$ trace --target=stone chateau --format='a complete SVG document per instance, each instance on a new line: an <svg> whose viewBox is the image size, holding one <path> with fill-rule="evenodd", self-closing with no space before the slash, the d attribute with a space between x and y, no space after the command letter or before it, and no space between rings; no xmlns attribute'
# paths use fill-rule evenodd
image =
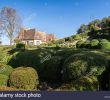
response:
<svg viewBox="0 0 110 100"><path fill-rule="evenodd" d="M56 38L55 34L46 34L45 32L37 31L35 30L37 29L21 29L20 33L18 35L15 40L19 40L21 42L27 45L39 45L43 43L48 43L53 40L56 40Z"/></svg>

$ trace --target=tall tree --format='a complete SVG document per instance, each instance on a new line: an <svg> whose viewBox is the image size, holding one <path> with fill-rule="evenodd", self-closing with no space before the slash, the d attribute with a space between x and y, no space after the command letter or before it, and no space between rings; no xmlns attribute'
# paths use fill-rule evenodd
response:
<svg viewBox="0 0 110 100"><path fill-rule="evenodd" d="M110 28L110 17L106 17L102 19L101 26L103 28Z"/></svg>
<svg viewBox="0 0 110 100"><path fill-rule="evenodd" d="M88 31L88 26L84 24L83 23L77 31L77 34L84 33Z"/></svg>
<svg viewBox="0 0 110 100"><path fill-rule="evenodd" d="M5 7L1 9L0 14L0 19L1 25L0 26L2 27L0 27L2 31L3 34L7 34L6 35L9 39L10 40L10 44L11 46L14 40L15 35L16 36L19 31L21 27L21 19L16 10L12 8L8 7Z"/></svg>

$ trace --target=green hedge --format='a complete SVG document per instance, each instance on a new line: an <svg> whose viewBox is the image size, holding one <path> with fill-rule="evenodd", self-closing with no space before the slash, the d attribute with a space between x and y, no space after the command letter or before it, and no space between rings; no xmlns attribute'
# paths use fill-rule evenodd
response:
<svg viewBox="0 0 110 100"><path fill-rule="evenodd" d="M102 74L102 73L106 68L107 66L108 68L107 62L105 58L105 57L102 56L98 54L93 53L89 53L87 52L85 53L81 53L73 55L67 58L68 59L64 62L63 67L63 73L62 78L63 82L73 81L87 74L98 75Z"/></svg>
<svg viewBox="0 0 110 100"><path fill-rule="evenodd" d="M52 82L59 82L57 81L61 80L61 57L59 56L56 56L52 57L43 63L44 65L42 66L44 66L41 72L41 75L39 75L43 77L41 78L45 81Z"/></svg>
<svg viewBox="0 0 110 100"><path fill-rule="evenodd" d="M17 43L19 44L16 44L16 48L19 49L24 50L25 48L25 44L21 43Z"/></svg>

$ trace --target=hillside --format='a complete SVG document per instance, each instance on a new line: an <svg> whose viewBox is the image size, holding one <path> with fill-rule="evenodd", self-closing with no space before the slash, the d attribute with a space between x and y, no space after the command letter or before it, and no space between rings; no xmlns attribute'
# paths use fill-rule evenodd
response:
<svg viewBox="0 0 110 100"><path fill-rule="evenodd" d="M90 41L89 42L93 40L94 39L100 40L103 39L107 39L109 42L110 38L110 17L106 17L100 20L98 19L92 21L86 25L84 24L81 25L79 29L78 29L76 34L69 37L68 37L58 40L58 43L65 43L63 42L68 43L72 44L71 43L74 45L76 45L76 43L80 41L80 42L84 42L88 41L86 42Z"/></svg>

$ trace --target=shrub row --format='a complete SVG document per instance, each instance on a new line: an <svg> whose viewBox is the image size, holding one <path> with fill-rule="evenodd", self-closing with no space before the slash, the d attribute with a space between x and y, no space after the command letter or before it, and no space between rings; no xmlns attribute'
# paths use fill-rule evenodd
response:
<svg viewBox="0 0 110 100"><path fill-rule="evenodd" d="M100 40L100 41L96 39L94 39L91 41L87 40L86 42L81 41L77 42L76 47L78 48L82 48L95 49L99 49L110 50L110 42L108 40L104 39Z"/></svg>
<svg viewBox="0 0 110 100"><path fill-rule="evenodd" d="M78 79L78 80L84 77L87 77L88 80L90 76L96 77L96 78L102 74L106 69L108 66L107 61L103 55L95 53L96 52L90 52L86 51L82 52L82 50L64 49L57 49L57 51L56 53L56 49L51 49L51 48L48 50L44 48L42 49L32 50L28 51L20 52L14 56L9 64L15 67L24 66L30 66L36 69L38 73L39 78L40 82L45 81L53 83L61 82L63 83L67 83L71 82L75 84L74 81ZM30 80L31 80L27 73L23 70L21 71L13 71L12 78L11 76L9 77L13 80L10 80L11 84L11 86L15 86L17 88L31 89L34 87L35 89L34 85L25 86L27 82L27 77L25 76L28 76ZM22 77L18 77L19 74L21 76L20 72L23 73ZM32 83L28 80L29 83L34 84ZM84 88L85 86L86 85L82 86ZM21 81L22 79L23 81L23 82ZM28 86L29 88L26 87ZM95 46L94 44L93 46ZM24 67L23 69L25 69ZM18 70L17 68L16 70ZM90 79L92 79L91 77ZM20 82L19 80L20 78ZM82 90L84 90L83 88ZM21 84L22 83L24 84ZM92 87L91 88L92 90Z"/></svg>

